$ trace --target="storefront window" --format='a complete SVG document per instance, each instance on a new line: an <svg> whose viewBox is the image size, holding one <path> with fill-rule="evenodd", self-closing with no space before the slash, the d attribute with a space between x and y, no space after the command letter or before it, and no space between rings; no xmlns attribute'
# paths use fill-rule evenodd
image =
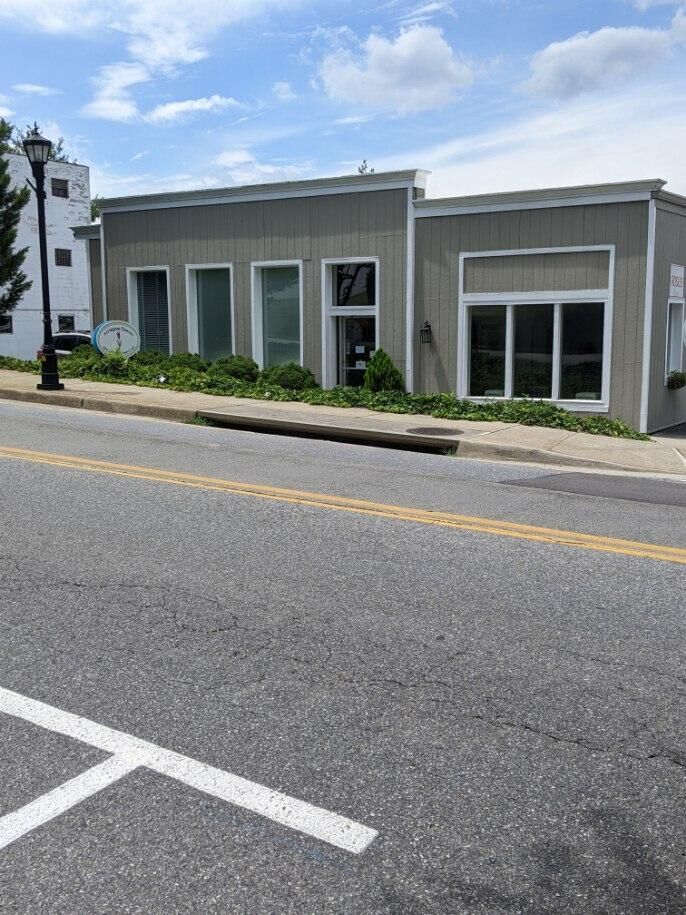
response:
<svg viewBox="0 0 686 915"><path fill-rule="evenodd" d="M514 312L514 329L515 340L513 393L515 397L550 398L552 393L553 340L554 334L554 306L546 304L516 305Z"/></svg>
<svg viewBox="0 0 686 915"><path fill-rule="evenodd" d="M562 329L560 383L560 398L566 400L600 400L602 396L604 309L603 303L564 303L562 307Z"/></svg>
<svg viewBox="0 0 686 915"><path fill-rule="evenodd" d="M669 301L668 307L667 347L666 360L666 374L675 371L683 371L684 330L685 307L683 302L677 301Z"/></svg>
<svg viewBox="0 0 686 915"><path fill-rule="evenodd" d="M231 277L229 268L197 269L196 274L196 285L198 324L198 345L200 357L211 361L230 355L232 351L231 312Z"/></svg>
<svg viewBox="0 0 686 915"><path fill-rule="evenodd" d="M262 316L264 367L291 362L300 362L300 283L298 266L262 267Z"/></svg>
<svg viewBox="0 0 686 915"><path fill-rule="evenodd" d="M506 306L487 306L471 309L471 333L470 378L469 392L471 396L503 397L505 393L506 320Z"/></svg>

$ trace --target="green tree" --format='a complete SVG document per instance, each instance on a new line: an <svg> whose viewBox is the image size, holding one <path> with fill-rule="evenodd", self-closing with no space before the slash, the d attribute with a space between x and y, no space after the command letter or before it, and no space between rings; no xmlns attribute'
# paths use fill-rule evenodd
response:
<svg viewBox="0 0 686 915"><path fill-rule="evenodd" d="M23 132L5 118L0 118L0 154L9 152L11 153L24 154L23 143L25 138L31 130L29 125ZM65 141L63 137L59 137L52 145L50 153L50 159L59 162L76 163L76 159L70 158L64 150Z"/></svg>
<svg viewBox="0 0 686 915"><path fill-rule="evenodd" d="M91 222L96 222L100 217L100 209L103 198L97 194L91 199L90 208L90 214Z"/></svg>
<svg viewBox="0 0 686 915"><path fill-rule="evenodd" d="M0 315L6 314L13 310L32 284L21 269L29 248L15 250L16 239L22 210L31 196L27 187L13 188L7 158L1 154L3 150L0 146ZM2 140L5 121L0 126L0 144Z"/></svg>

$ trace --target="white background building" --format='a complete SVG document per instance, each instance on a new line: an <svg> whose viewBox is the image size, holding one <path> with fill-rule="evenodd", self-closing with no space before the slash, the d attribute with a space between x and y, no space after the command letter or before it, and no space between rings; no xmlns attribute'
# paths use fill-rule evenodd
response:
<svg viewBox="0 0 686 915"><path fill-rule="evenodd" d="M50 161L46 168L46 213L49 279L53 333L63 329L90 329L88 274L85 246L75 241L70 227L90 223L90 188L88 166ZM42 310L42 296L36 199L32 190L30 200L23 210L15 247L29 249L22 269L33 284L10 316L10 321L0 319L0 355L9 355L21 358L33 358L43 339ZM32 180L29 162L25 155L8 154L10 174L14 186L25 186L27 177Z"/></svg>

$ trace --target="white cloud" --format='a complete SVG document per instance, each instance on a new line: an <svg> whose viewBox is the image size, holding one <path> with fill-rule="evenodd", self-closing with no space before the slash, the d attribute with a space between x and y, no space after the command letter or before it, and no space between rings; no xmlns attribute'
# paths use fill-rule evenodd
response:
<svg viewBox="0 0 686 915"><path fill-rule="evenodd" d="M458 59L438 28L418 25L401 31L394 41L372 33L362 45L362 55L357 55L349 50L339 49L327 55L321 63L320 76L327 95L333 100L370 108L406 113L439 108L451 102L457 93L473 83L473 70L466 64Z"/></svg>
<svg viewBox="0 0 686 915"><path fill-rule="evenodd" d="M304 162L289 162L281 160L274 160L270 162L261 162L247 149L243 148L225 151L218 156L215 163L226 170L232 183L240 185L295 180L311 175L313 170L313 163L308 161Z"/></svg>
<svg viewBox="0 0 686 915"><path fill-rule="evenodd" d="M12 110L6 107L0 106L0 118L7 118L11 117L14 113Z"/></svg>
<svg viewBox="0 0 686 915"><path fill-rule="evenodd" d="M274 83L272 90L278 101L289 102L295 100L297 96L289 82L282 81Z"/></svg>
<svg viewBox="0 0 686 915"><path fill-rule="evenodd" d="M531 65L531 76L523 86L533 94L558 99L566 99L585 93L604 89L650 71L665 59L677 45L686 40L686 17L678 11L669 29L650 29L638 27L605 27L595 32L582 32L566 40L552 43L534 56Z"/></svg>
<svg viewBox="0 0 686 915"><path fill-rule="evenodd" d="M681 6L684 0L634 0L633 4L635 8L641 11L646 11L647 9L659 6Z"/></svg>
<svg viewBox="0 0 686 915"><path fill-rule="evenodd" d="M665 178L675 192L686 193L686 161L683 156L685 133L682 119L673 114L686 109L686 87L681 85L653 85L590 101L586 98L561 102L551 113L510 121L491 131L465 136L434 146L417 147L411 152L375 161L378 170L421 166L432 170L429 189L431 196L450 196L650 178Z"/></svg>
<svg viewBox="0 0 686 915"><path fill-rule="evenodd" d="M49 96L59 94L59 90L37 84L27 83L13 84L13 90L19 93L28 95Z"/></svg>
<svg viewBox="0 0 686 915"><path fill-rule="evenodd" d="M416 6L397 17L405 25L415 24L429 21L439 15L443 15L456 16L455 12L453 8L452 0L430 0Z"/></svg>
<svg viewBox="0 0 686 915"><path fill-rule="evenodd" d="M138 108L129 91L132 86L147 82L150 78L150 70L141 64L132 62L121 62L102 67L98 76L94 79L97 89L94 99L83 108L83 114L97 118L124 122L134 120L139 114Z"/></svg>
<svg viewBox="0 0 686 915"><path fill-rule="evenodd" d="M155 124L169 124L191 114L199 112L213 112L235 107L240 107L240 103L230 97L225 97L215 94L213 96L166 103L157 106L145 116L145 120Z"/></svg>

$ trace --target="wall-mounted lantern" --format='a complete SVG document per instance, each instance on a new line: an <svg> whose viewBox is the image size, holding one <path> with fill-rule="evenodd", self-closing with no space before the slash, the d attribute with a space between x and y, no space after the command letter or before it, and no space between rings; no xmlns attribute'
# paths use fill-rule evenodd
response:
<svg viewBox="0 0 686 915"><path fill-rule="evenodd" d="M424 343L430 344L432 341L432 327L430 321L425 321L420 330L420 341L423 345Z"/></svg>

